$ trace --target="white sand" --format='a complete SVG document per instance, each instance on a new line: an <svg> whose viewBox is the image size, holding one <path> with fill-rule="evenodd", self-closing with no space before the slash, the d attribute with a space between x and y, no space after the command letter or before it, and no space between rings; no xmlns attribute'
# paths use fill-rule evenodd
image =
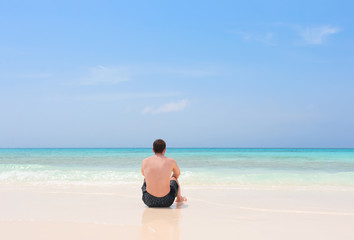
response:
<svg viewBox="0 0 354 240"><path fill-rule="evenodd" d="M190 188L185 188L183 192L189 199L187 204L178 205L174 204L171 209L148 209L141 200L140 186L123 186L112 188L82 188L74 187L62 189L54 188L0 186L0 239L76 239L207 239L325 239L354 239L354 190L341 191L337 190L306 190L286 189L278 190Z"/></svg>

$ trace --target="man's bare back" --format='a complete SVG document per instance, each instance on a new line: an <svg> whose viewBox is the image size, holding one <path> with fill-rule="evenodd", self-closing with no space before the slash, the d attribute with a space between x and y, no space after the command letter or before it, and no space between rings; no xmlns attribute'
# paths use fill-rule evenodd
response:
<svg viewBox="0 0 354 240"><path fill-rule="evenodd" d="M146 191L153 196L160 198L166 196L171 191L170 184L170 180L174 180L178 185L178 190L176 198L176 202L180 202L188 200L185 197L181 196L180 189L178 182L178 178L180 175L180 170L175 160L167 157L163 154L165 154L166 149L164 148L162 152L157 152L153 149L156 154L152 156L143 160L141 169L142 173L145 178L146 186Z"/></svg>
<svg viewBox="0 0 354 240"><path fill-rule="evenodd" d="M147 191L154 196L158 197L162 197L169 193L170 189L170 178L173 171L173 176L177 179L180 174L180 171L174 159L166 157L161 154L156 154L150 157L143 160L142 167L142 174L144 175L147 187Z"/></svg>

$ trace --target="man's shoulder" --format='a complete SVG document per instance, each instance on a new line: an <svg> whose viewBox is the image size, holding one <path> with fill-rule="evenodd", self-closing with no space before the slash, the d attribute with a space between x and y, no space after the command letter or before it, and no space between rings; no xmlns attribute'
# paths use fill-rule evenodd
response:
<svg viewBox="0 0 354 240"><path fill-rule="evenodd" d="M143 160L143 163L148 162L154 161L156 160L156 156L154 155L149 157L148 157ZM164 157L165 161L172 163L176 163L176 161L172 158L165 156Z"/></svg>
<svg viewBox="0 0 354 240"><path fill-rule="evenodd" d="M169 157L166 158L170 159L168 160L175 161L173 158Z"/></svg>
<svg viewBox="0 0 354 240"><path fill-rule="evenodd" d="M143 162L149 161L150 160L154 158L154 156L149 156L151 157L148 157L144 159L143 158Z"/></svg>
<svg viewBox="0 0 354 240"><path fill-rule="evenodd" d="M167 160L172 163L176 163L176 162L173 158L167 157L166 158Z"/></svg>

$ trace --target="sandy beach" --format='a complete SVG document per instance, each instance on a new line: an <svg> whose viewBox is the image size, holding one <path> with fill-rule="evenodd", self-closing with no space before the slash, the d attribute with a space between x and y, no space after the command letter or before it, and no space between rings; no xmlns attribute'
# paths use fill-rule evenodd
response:
<svg viewBox="0 0 354 240"><path fill-rule="evenodd" d="M0 191L0 239L180 239L331 239L354 239L354 191L350 189L340 190L321 190L288 188L268 189L243 189L196 187L188 187L184 189L184 193L188 198L188 202L180 205L173 204L171 208L165 209L155 209L147 208L141 200L141 194L139 186L125 185L117 187L73 187L67 188L45 187L1 186Z"/></svg>
<svg viewBox="0 0 354 240"><path fill-rule="evenodd" d="M32 1L21 0L0 2L0 240L354 240L354 110L354 43L354 1L259 1L82 1ZM170 204L176 199L182 201L187 197L187 202ZM151 206L171 206L167 208L149 208L145 203ZM145 183L143 203L141 187Z"/></svg>

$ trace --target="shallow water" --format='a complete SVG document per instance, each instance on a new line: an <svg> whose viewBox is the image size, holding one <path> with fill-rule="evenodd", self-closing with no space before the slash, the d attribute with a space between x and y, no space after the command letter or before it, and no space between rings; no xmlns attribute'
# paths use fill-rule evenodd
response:
<svg viewBox="0 0 354 240"><path fill-rule="evenodd" d="M215 149L209 148L207 149L167 149L166 155L175 159L181 168L182 174L180 180L184 185L240 187L257 186L266 187L289 186L339 187L350 188L354 187L354 149ZM47 185L101 185L140 184L143 179L140 172L141 160L153 154L151 149L0 149L0 184Z"/></svg>

